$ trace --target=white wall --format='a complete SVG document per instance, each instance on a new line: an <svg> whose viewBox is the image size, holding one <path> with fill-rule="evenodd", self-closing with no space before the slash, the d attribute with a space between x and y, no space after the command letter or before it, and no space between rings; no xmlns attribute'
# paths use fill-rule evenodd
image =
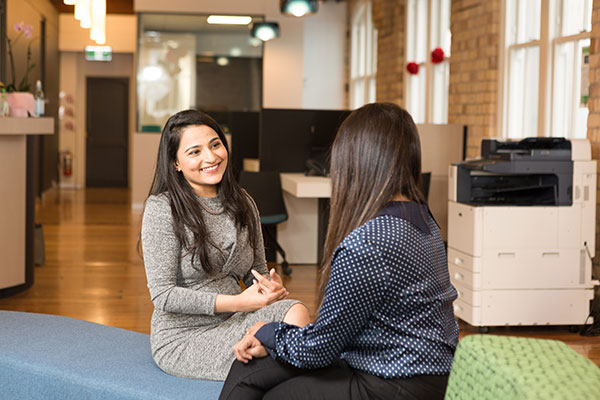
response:
<svg viewBox="0 0 600 400"><path fill-rule="evenodd" d="M137 48L137 16L133 15L124 15L108 14L106 20L106 46L111 46L114 53L135 53ZM83 52L86 45L97 45L89 37L90 30L81 28L78 21L74 19L73 14L60 13L59 18L59 51Z"/></svg>
<svg viewBox="0 0 600 400"><path fill-rule="evenodd" d="M343 109L347 108L344 97L344 89L345 85L344 74L345 64L346 22L347 2L328 2L321 3L318 13L305 19L304 26L303 62L304 71L303 100L302 106L306 109Z"/></svg>

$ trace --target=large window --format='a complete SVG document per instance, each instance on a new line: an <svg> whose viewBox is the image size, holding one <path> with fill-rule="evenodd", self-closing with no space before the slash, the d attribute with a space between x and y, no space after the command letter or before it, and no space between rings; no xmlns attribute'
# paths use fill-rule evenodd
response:
<svg viewBox="0 0 600 400"><path fill-rule="evenodd" d="M352 18L351 45L350 97L350 103L351 109L357 108L367 103L374 102L376 98L377 47L377 31L374 27L372 21L372 7L370 1L362 1L358 5Z"/></svg>
<svg viewBox="0 0 600 400"><path fill-rule="evenodd" d="M587 111L585 96L582 96L582 62L590 44L592 0L507 0L505 12L505 76L506 80L502 119L504 137L517 138L536 136L546 136L580 138L586 137Z"/></svg>
<svg viewBox="0 0 600 400"><path fill-rule="evenodd" d="M413 62L418 65L418 73L411 73L405 71L406 93L406 106L416 123L447 123L448 110L449 63L451 38L450 27L450 0L409 0L407 4L406 51L407 62ZM432 59L432 52L438 48L443 51L444 57L442 61Z"/></svg>

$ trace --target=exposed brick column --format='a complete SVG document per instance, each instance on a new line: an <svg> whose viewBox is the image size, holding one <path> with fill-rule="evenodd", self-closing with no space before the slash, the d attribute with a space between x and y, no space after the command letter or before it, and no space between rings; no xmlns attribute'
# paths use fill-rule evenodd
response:
<svg viewBox="0 0 600 400"><path fill-rule="evenodd" d="M377 64L376 87L376 97L377 101L383 101L392 102L400 105L404 105L404 91L403 87L404 81L405 47L404 29L406 18L406 0L372 0L373 23L378 31L378 49Z"/></svg>
<svg viewBox="0 0 600 400"><path fill-rule="evenodd" d="M590 54L589 84L590 83L589 91L588 110L589 108L587 137L591 144L592 148L592 157L595 161L600 159L600 0L593 0L592 24ZM600 180L597 180L597 186L599 191L597 192L596 219L596 256L593 264L596 272L595 276L598 277L600 272Z"/></svg>
<svg viewBox="0 0 600 400"><path fill-rule="evenodd" d="M479 155L481 138L497 136L497 118L499 58L500 6L500 0L453 0L451 6L451 26L452 36L450 66L448 118L449 123L459 124L468 126L467 156L471 157Z"/></svg>

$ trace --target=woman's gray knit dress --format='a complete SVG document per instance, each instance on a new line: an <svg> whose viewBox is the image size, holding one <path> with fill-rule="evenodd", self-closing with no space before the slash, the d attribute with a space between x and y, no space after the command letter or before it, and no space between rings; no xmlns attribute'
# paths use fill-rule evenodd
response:
<svg viewBox="0 0 600 400"><path fill-rule="evenodd" d="M155 309L152 317L150 337L153 357L158 366L167 373L182 377L213 380L224 380L235 357L231 347L244 336L246 329L258 321L274 322L281 321L291 306L298 302L291 300L279 301L252 313L214 313L216 294L235 295L241 292L239 281L243 280L247 287L252 284L251 267L263 275L268 274L264 252L262 236L259 231L258 249L254 255L249 241L247 229L237 232L232 220L224 213L218 198L198 198L203 209L203 217L210 236L223 253L211 247L208 255L211 263L222 265L220 272L208 276L195 259L195 269L191 264L191 256L185 252L174 234L171 210L167 195L149 196L146 203L141 232L143 254L149 290ZM258 221L258 212L252 201L255 212Z"/></svg>

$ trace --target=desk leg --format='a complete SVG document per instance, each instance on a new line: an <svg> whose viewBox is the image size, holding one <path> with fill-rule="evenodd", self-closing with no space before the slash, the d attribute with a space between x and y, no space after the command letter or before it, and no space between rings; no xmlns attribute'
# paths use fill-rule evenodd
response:
<svg viewBox="0 0 600 400"><path fill-rule="evenodd" d="M318 261L318 265L321 265L323 256L324 246L325 241L327 233L329 214L330 198L319 198L318 203L319 208L318 211L318 240L317 245Z"/></svg>

